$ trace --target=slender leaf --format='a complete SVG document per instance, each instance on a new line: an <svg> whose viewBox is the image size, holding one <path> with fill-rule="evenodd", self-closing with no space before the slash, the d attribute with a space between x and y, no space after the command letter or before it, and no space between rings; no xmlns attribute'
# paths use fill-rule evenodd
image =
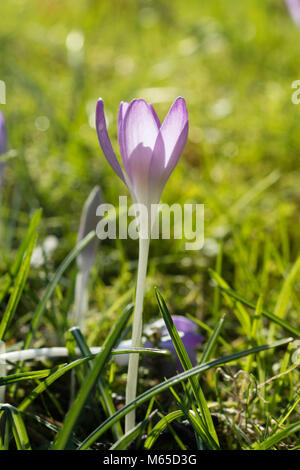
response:
<svg viewBox="0 0 300 470"><path fill-rule="evenodd" d="M200 363L201 364L207 362L210 357L217 342L223 326L224 321L224 317L222 317L217 324L217 325L209 339L206 345L201 358Z"/></svg>
<svg viewBox="0 0 300 470"><path fill-rule="evenodd" d="M22 242L17 251L14 262L10 268L10 272L7 274L3 280L3 285L1 285L0 296L0 304L4 298L7 294L13 281L13 280L20 269L25 253L28 248L30 242L34 233L35 233L41 218L42 210L40 209L35 212L31 219L27 232Z"/></svg>
<svg viewBox="0 0 300 470"><path fill-rule="evenodd" d="M49 283L42 299L33 315L30 327L30 330L27 335L24 342L24 349L28 348L29 345L33 337L33 335L38 325L42 315L46 307L48 301L55 288L64 272L81 251L85 248L88 244L96 235L95 231L91 232L79 243L76 246L69 254L61 264L57 270L51 282Z"/></svg>
<svg viewBox="0 0 300 470"><path fill-rule="evenodd" d="M102 399L102 403L106 416L112 416L116 411L111 395L104 378L99 377L97 381L98 386L100 395ZM79 327L74 327L69 330L72 334L83 356L87 356L91 354L91 352L85 340ZM112 431L116 440L119 441L123 435L123 431L119 422L112 427ZM91 370L92 366L90 361L88 365Z"/></svg>
<svg viewBox="0 0 300 470"><path fill-rule="evenodd" d="M253 450L267 450L271 448L284 439L297 432L300 431L300 420L298 420L298 421L288 426L284 429L271 435L261 443L255 443L252 447Z"/></svg>
<svg viewBox="0 0 300 470"><path fill-rule="evenodd" d="M148 423L150 418L146 418L146 419L137 424L135 427L125 434L117 441L110 447L110 450L123 450L127 449L130 444L141 434Z"/></svg>
<svg viewBox="0 0 300 470"><path fill-rule="evenodd" d="M10 298L2 318L0 325L0 340L3 339L9 327L14 315L22 294L29 271L32 253L36 243L38 235L37 232L34 232L28 244L28 247L21 266L18 273L16 278L14 287L11 294Z"/></svg>
<svg viewBox="0 0 300 470"><path fill-rule="evenodd" d="M9 404L0 405L0 410L4 411L6 415L10 422L14 437L16 445L18 450L31 450L31 448L28 436L25 425L20 412L16 408Z"/></svg>
<svg viewBox="0 0 300 470"><path fill-rule="evenodd" d="M78 419L89 396L98 378L102 372L107 361L111 354L112 349L126 325L132 312L132 305L129 305L123 312L116 324L114 326L106 340L100 353L96 357L93 363L93 367L89 372L84 383L82 385L72 406L67 415L62 428L55 441L53 447L56 450L61 450L65 448L67 444Z"/></svg>
<svg viewBox="0 0 300 470"><path fill-rule="evenodd" d="M256 310L256 305L230 288L224 288L220 283L220 278L213 270L209 270L213 278L217 283L222 291L227 295L235 299L254 310ZM300 330L274 314L262 308L261 314L275 323L281 326L290 333L300 338Z"/></svg>
<svg viewBox="0 0 300 470"><path fill-rule="evenodd" d="M214 426L204 395L200 386L197 381L196 377L192 376L189 380L196 400L201 411L203 422L203 426L202 437L214 448L219 448L219 443L218 438ZM192 365L189 357L184 347L184 346L163 298L158 289L155 289L156 296L158 303L169 333L172 339L174 346L184 370L192 369Z"/></svg>

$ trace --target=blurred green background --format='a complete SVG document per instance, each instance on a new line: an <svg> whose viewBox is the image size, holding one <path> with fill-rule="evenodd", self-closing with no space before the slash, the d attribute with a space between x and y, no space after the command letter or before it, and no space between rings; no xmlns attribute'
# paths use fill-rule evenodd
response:
<svg viewBox="0 0 300 470"><path fill-rule="evenodd" d="M201 0L155 0L42 0L7 0L0 3L0 79L5 81L7 103L1 107L7 122L10 149L15 149L15 157L8 161L2 203L1 247L7 259L13 259L14 249L19 245L31 215L39 207L43 208L40 244L47 235L54 235L60 243L52 259L31 273L31 283L37 289L45 285L49 274L75 244L82 205L95 184L100 184L106 202L117 204L119 195L127 194L125 187L106 162L98 143L94 123L95 100L100 96L104 99L110 135L117 152L117 114L119 102L141 97L153 103L161 120L178 94L186 98L190 119L189 140L182 157L163 194L163 202L205 203L205 247L199 252L185 252L183 241L153 241L150 254L149 289L146 299L146 317L156 316L158 312L152 289L154 284L159 285L170 302L172 313L188 313L211 322L213 292L206 268L215 265L220 246L224 248L223 275L239 292L256 299L261 287L257 276L261 266L266 238L271 241L275 262L270 268L271 278L266 297L267 304L272 307L285 271L299 253L299 204L300 200L299 163L300 140L299 125L300 107L291 103L292 81L299 79L300 32L290 19L283 0ZM137 246L135 242L105 241L101 245L92 280L91 310L99 320L98 311L104 311L134 286ZM51 307L56 313L53 327L66 301L59 292ZM61 289L72 289L76 268L63 280ZM30 311L35 301L30 294L23 301L24 312Z"/></svg>

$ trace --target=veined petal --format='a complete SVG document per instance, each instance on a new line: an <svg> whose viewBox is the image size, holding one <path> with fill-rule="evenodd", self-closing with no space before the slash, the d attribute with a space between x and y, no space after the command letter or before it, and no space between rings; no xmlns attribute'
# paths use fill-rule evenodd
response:
<svg viewBox="0 0 300 470"><path fill-rule="evenodd" d="M149 180L148 176L150 164L152 156L152 151L150 147L144 147L143 144L139 144L131 153L130 157L127 162L127 172L137 201L144 204L148 204L149 200L149 186L148 184Z"/></svg>
<svg viewBox="0 0 300 470"><path fill-rule="evenodd" d="M181 155L187 140L188 132L188 115L184 99L179 96L172 106L159 131L154 148L149 171L149 189L151 201L158 202L164 187L168 179L175 167Z"/></svg>
<svg viewBox="0 0 300 470"><path fill-rule="evenodd" d="M108 135L105 117L104 112L104 103L102 99L99 99L97 103L96 110L96 128L100 145L105 156L111 166L119 177L125 182L124 173L116 156L113 149Z"/></svg>
<svg viewBox="0 0 300 470"><path fill-rule="evenodd" d="M120 134L120 142L122 146L122 157L123 163L132 185L137 200L147 205L149 197L148 174L153 151L159 130L159 120L152 106L147 103L143 100L139 99L131 102L128 107L121 125ZM120 113L123 114L123 107Z"/></svg>
<svg viewBox="0 0 300 470"><path fill-rule="evenodd" d="M149 107L152 113L158 127L159 128L161 127L161 123L152 104L148 104Z"/></svg>
<svg viewBox="0 0 300 470"><path fill-rule="evenodd" d="M167 177L165 177L166 171L166 167L165 146L163 138L161 132L159 131L153 152L152 151L152 156L147 177L148 177L148 183L149 199L151 203L156 204L159 202L162 192L167 180Z"/></svg>
<svg viewBox="0 0 300 470"><path fill-rule="evenodd" d="M125 153L124 157L130 159L132 154L138 146L147 147L153 150L157 137L159 129L158 119L153 112L153 108L141 99L134 100L130 103L125 115L123 125L123 131L124 147Z"/></svg>
<svg viewBox="0 0 300 470"><path fill-rule="evenodd" d="M124 139L124 135L123 128L124 118L127 110L129 106L129 103L125 102L121 102L119 107L118 120L118 138L121 156L125 170L128 175L129 168L128 170L127 159L125 158Z"/></svg>
<svg viewBox="0 0 300 470"><path fill-rule="evenodd" d="M164 174L165 181L167 181L174 169L182 153L187 141L188 133L188 121L187 121L184 126L179 136L171 154L167 159L167 163L166 170Z"/></svg>
<svg viewBox="0 0 300 470"><path fill-rule="evenodd" d="M175 101L169 111L160 129L164 141L165 147L165 166L168 166L171 158L175 158L178 154L178 159L180 155L179 151L183 152L182 151L184 146L182 142L178 142L186 135L185 129L186 130L188 126L188 115L186 107L185 101L182 97L178 97Z"/></svg>
<svg viewBox="0 0 300 470"><path fill-rule="evenodd" d="M198 332L198 325L192 320L182 315L172 315L172 317L174 324L176 328L179 332L188 333L194 333ZM168 331L165 325L163 325L161 335L164 336L168 334Z"/></svg>

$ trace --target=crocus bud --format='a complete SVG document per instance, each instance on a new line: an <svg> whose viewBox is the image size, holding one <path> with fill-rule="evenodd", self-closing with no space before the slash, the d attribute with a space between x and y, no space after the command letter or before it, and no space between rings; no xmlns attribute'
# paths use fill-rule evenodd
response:
<svg viewBox="0 0 300 470"><path fill-rule="evenodd" d="M0 155L6 153L7 149L6 134L6 130L4 117L0 110Z"/></svg>
<svg viewBox="0 0 300 470"><path fill-rule="evenodd" d="M84 205L82 212L78 234L77 242L79 243L86 235L93 230L95 230L99 219L96 215L96 211L98 206L102 203L102 197L100 187L96 186L91 192ZM77 262L78 266L81 271L89 271L94 262L96 256L99 240L96 236L79 254L77 257Z"/></svg>
<svg viewBox="0 0 300 470"><path fill-rule="evenodd" d="M0 110L0 155L6 153L7 149L7 144L6 129L4 117ZM0 191L2 186L3 180L3 176L5 164L5 162L0 162Z"/></svg>
<svg viewBox="0 0 300 470"><path fill-rule="evenodd" d="M96 127L100 145L107 160L116 173L127 185L134 201L146 205L155 204L159 202L164 186L175 167L186 143L188 132L188 115L184 99L179 97L174 102L162 125L161 124L152 105L141 99L135 99L129 103L121 102L119 109L118 122L118 137L121 156L124 168L123 170L113 150L107 131L104 113L104 104L102 99L98 99L96 110Z"/></svg>
<svg viewBox="0 0 300 470"><path fill-rule="evenodd" d="M290 15L297 26L300 27L300 0L285 0L285 2L289 11Z"/></svg>
<svg viewBox="0 0 300 470"><path fill-rule="evenodd" d="M88 291L87 286L90 270L95 260L96 255L99 242L99 238L95 237L89 243L77 256L77 264L79 270L76 277L74 310L71 313L71 323L78 325L82 330L85 325L85 318L88 307ZM94 230L96 230L98 219L96 215L97 207L102 203L102 197L100 187L96 186L92 191L86 201L83 207L77 241L78 243L89 233Z"/></svg>

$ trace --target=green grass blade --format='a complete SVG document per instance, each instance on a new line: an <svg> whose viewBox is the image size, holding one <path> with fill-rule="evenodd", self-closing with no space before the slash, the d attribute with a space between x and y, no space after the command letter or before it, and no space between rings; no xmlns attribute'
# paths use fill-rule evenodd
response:
<svg viewBox="0 0 300 470"><path fill-rule="evenodd" d="M26 250L28 249L29 243L35 233L40 221L42 213L42 209L36 211L32 217L26 234L17 251L14 262L10 268L9 273L5 277L1 286L0 295L0 305L4 298L7 294L13 281L13 280L20 269Z"/></svg>
<svg viewBox="0 0 300 470"><path fill-rule="evenodd" d="M85 363L88 361L93 359L93 356L78 359L70 363L61 366L53 373L42 382L35 387L31 393L24 399L18 407L19 411L25 411L31 403L53 383L61 377L66 373L73 369L73 368Z"/></svg>
<svg viewBox="0 0 300 470"><path fill-rule="evenodd" d="M54 372L58 368L52 368L50 369L46 369L31 371L20 372L0 377L0 386L22 381L27 380L33 379L34 380L47 377ZM170 352L167 350L163 350L151 348L145 348L142 347L138 348L125 348L121 350L118 349L112 350L112 355L133 354L161 355L170 355ZM90 357L83 357L86 359L90 359L94 358L97 354L91 353L86 355ZM62 367L66 364L62 364L57 367ZM0 358L1 360L1 353Z"/></svg>
<svg viewBox="0 0 300 470"><path fill-rule="evenodd" d="M144 447L146 450L150 450L159 436L162 432L171 422L184 416L184 413L180 410L176 410L163 417L155 426L150 433L147 438L145 442Z"/></svg>
<svg viewBox="0 0 300 470"><path fill-rule="evenodd" d="M34 232L29 240L27 250L20 268L16 277L15 284L11 294L0 324L0 341L3 339L9 327L20 300L25 284L29 272L32 253L36 243L38 235L37 232Z"/></svg>
<svg viewBox="0 0 300 470"><path fill-rule="evenodd" d="M300 420L288 426L284 429L278 432L277 432L270 436L262 442L260 443L255 443L252 447L253 450L267 450L271 448L284 439L300 430Z"/></svg>
<svg viewBox="0 0 300 470"><path fill-rule="evenodd" d="M37 328L42 315L46 307L48 301L55 288L64 272L72 262L77 256L85 247L97 234L93 231L92 231L79 243L76 246L69 254L61 264L55 273L53 278L51 282L49 283L42 299L34 313L31 321L30 330L27 335L24 342L24 349L28 348L29 344L30 344L33 337L34 333Z"/></svg>
<svg viewBox="0 0 300 470"><path fill-rule="evenodd" d="M293 341L293 338L285 338L285 339L246 350L240 351L231 355L225 356L197 366L187 371L185 371L153 387L137 397L135 400L126 405L121 409L117 411L115 415L104 422L89 435L82 443L79 447L79 449L83 450L87 449L107 430L116 422L123 418L128 413L150 399L154 396L186 380L191 377L208 370L214 367L223 365L230 362L236 361L249 355L254 354L288 344Z"/></svg>
<svg viewBox="0 0 300 470"><path fill-rule="evenodd" d="M0 378L0 386L18 382L26 380L35 380L47 377L54 371L50 369L45 369L43 370L24 372L9 375Z"/></svg>
<svg viewBox="0 0 300 470"><path fill-rule="evenodd" d="M277 426L280 427L281 427L290 415L300 402L300 395L299 391L297 392L296 393L296 397L295 397L289 402L281 416L279 420Z"/></svg>
<svg viewBox="0 0 300 470"><path fill-rule="evenodd" d="M214 448L219 447L219 442L210 413L204 395L196 377L192 376L189 380L196 400L199 408L201 411L203 423L203 433L202 437ZM155 289L156 296L159 306L161 312L179 358L184 370L189 370L193 367L176 328L163 298L158 289Z"/></svg>
<svg viewBox="0 0 300 470"><path fill-rule="evenodd" d="M211 276L219 286L222 291L227 295L240 302L252 309L256 310L257 306L252 302L248 300L230 288L225 288L222 284L222 280L214 271L210 269ZM270 320L284 328L288 332L300 338L300 330L274 314L262 308L261 314Z"/></svg>
<svg viewBox="0 0 300 470"><path fill-rule="evenodd" d="M232 302L231 297L226 297L226 293L225 298L229 306L231 307L242 327L246 336L249 337L251 329L251 322L250 317L248 313L242 304L238 302L236 303ZM211 275L216 282L218 286L222 291L223 295L227 288L229 287L225 280L216 272L211 269L209 271Z"/></svg>
<svg viewBox="0 0 300 470"><path fill-rule="evenodd" d="M108 387L104 378L99 377L97 381L98 386L100 395L102 399L102 403L106 416L112 416L116 411L113 401L111 397L111 393ZM83 356L87 356L91 354L91 352L85 340L79 327L74 327L69 330L73 336L80 351ZM123 431L119 422L112 427L112 431L116 440L119 441L123 435ZM91 369L93 367L90 361L87 366Z"/></svg>
<svg viewBox="0 0 300 470"><path fill-rule="evenodd" d="M290 299L292 286L296 279L300 268L300 256L296 261L284 282L279 295L274 311L275 315L281 318L283 318L285 315L288 303Z"/></svg>
<svg viewBox="0 0 300 470"><path fill-rule="evenodd" d="M137 424L135 427L125 434L117 441L110 447L110 450L126 450L131 443L143 432L143 430L147 425L149 421L149 418L146 418L146 419Z"/></svg>
<svg viewBox="0 0 300 470"><path fill-rule="evenodd" d="M297 277L300 267L300 258L299 256L294 264L283 284L278 297L275 307L274 311L274 315L278 318L283 319L286 315L287 308L290 301L291 295L292 287ZM275 331L275 325L272 325L269 330L268 339L270 342L273 339Z"/></svg>
<svg viewBox="0 0 300 470"><path fill-rule="evenodd" d="M199 325L198 326L211 335L214 333L214 330L205 323L200 320L192 315L189 314L185 315ZM222 344L227 351L232 351L232 345L225 341L223 337L220 334L217 339L219 343Z"/></svg>
<svg viewBox="0 0 300 470"><path fill-rule="evenodd" d="M111 354L111 350L117 341L123 329L125 328L133 309L130 304L123 312L104 343L102 350L96 357L93 363L93 367L89 372L84 383L82 385L72 406L67 415L62 428L55 441L53 447L56 450L61 450L65 448L67 444L82 410L98 378L102 372Z"/></svg>
<svg viewBox="0 0 300 470"><path fill-rule="evenodd" d="M26 251L30 241L32 237L39 225L42 214L42 209L38 209L33 215L30 221L30 223L26 234L18 250L14 261L11 268L11 273L14 277L19 270L23 260L24 255Z"/></svg>
<svg viewBox="0 0 300 470"><path fill-rule="evenodd" d="M194 430L197 444L201 442L201 451L204 447L203 445L203 441L201 437L202 433L202 428L201 430L202 425L199 414L195 408L195 404L191 401L192 409L189 409L185 403L185 399L187 395L191 395L184 383L182 384L184 390L183 395L183 399L181 399L173 387L169 387L170 392L174 396L175 400L180 409L184 414L186 418L190 423Z"/></svg>
<svg viewBox="0 0 300 470"><path fill-rule="evenodd" d="M31 450L30 442L28 436L25 425L20 412L16 408L9 404L0 405L0 410L4 411L8 418L10 422L17 449L20 450Z"/></svg>
<svg viewBox="0 0 300 470"><path fill-rule="evenodd" d="M207 362L211 355L217 342L223 326L224 320L225 317L222 317L217 324L217 325L209 339L203 352L200 362L200 364Z"/></svg>

